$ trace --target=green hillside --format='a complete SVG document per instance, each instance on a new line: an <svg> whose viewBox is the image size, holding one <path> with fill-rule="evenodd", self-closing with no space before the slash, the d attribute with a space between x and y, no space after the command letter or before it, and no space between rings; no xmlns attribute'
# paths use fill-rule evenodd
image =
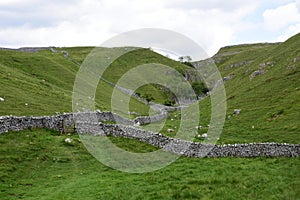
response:
<svg viewBox="0 0 300 200"><path fill-rule="evenodd" d="M88 153L77 134L66 135L53 131L37 129L30 129L19 132L12 131L0 135L0 197L7 200L16 199L298 199L300 195L299 170L300 158L294 158L206 158L202 159L190 158L181 158L162 169L154 172L139 174L124 173L110 168L100 163ZM227 111L225 124L219 143L283 142L300 144L300 73L300 33L282 43L270 44L264 43L223 47L213 58L222 76L226 78L225 85L227 97ZM0 102L0 115L52 115L56 112L71 112L73 83L80 64L94 47L70 47L56 49L68 51L69 57L65 57L63 53L45 50L34 53L0 50L0 97L5 100ZM171 60L147 49L138 49L123 56L112 64L110 69L104 74L105 79L115 83L122 73L142 63L158 62L173 67L183 74L193 74L194 69ZM156 148L132 139L110 137L111 141L123 149L133 152L148 152L156 150ZM110 98L113 88L110 84L100 80L95 100L97 109L110 110ZM199 102L200 108L200 134L207 133L210 121L210 98L207 97ZM162 103L170 99L170 94L156 86L147 85L136 91L145 96L150 95L156 101ZM171 112L161 133L174 137L181 118L180 112ZM130 111L142 114L148 114L148 106L132 98L130 104ZM240 109L240 115L233 114L234 109ZM66 138L72 138L72 143L65 143ZM167 129L175 129L169 133Z"/></svg>
<svg viewBox="0 0 300 200"><path fill-rule="evenodd" d="M230 46L222 48L213 58L222 76L226 79L225 84L227 99L227 116L223 132L220 138L220 143L254 142L278 142L299 143L300 139L299 133L300 129L299 121L300 117L300 80L299 76L300 50L300 37L299 33L285 42L272 44L266 43ZM34 115L53 114L57 112L71 112L71 106L73 85L77 71L87 55L92 51L92 47L57 48L69 52L69 57L65 58L63 53L44 50L37 53L9 51L0 50L0 84L5 87L0 88L0 96L6 100L1 103L0 115ZM123 74L136 66L147 63L160 63L174 68L184 75L195 73L194 69L169 59L147 49L138 49L125 54L111 64L102 76L107 80L115 84ZM142 96L162 104L170 101L172 95L156 85L146 85L135 91ZM110 110L110 104L113 87L105 82L99 81L95 102L96 108L102 110ZM206 133L210 119L210 99L208 97L200 102L201 120L199 124L205 128L199 130L199 134ZM171 136L177 132L168 133L167 128L178 129L180 113L171 113L169 119L161 132ZM148 106L132 98L130 107L130 111L146 115L149 110ZM234 109L242 110L238 116L233 114ZM126 117L129 113L120 113Z"/></svg>
<svg viewBox="0 0 300 200"><path fill-rule="evenodd" d="M227 143L275 142L300 143L300 74L300 33L291 38L285 42L272 44L267 43L240 45L232 46L221 48L217 54L212 57L221 74L224 78L227 100L227 110L226 119L222 133L218 144ZM210 118L210 98L206 97L205 99L199 102L201 120L199 123L203 128L198 131L200 135L207 132L209 128ZM164 134L172 137L176 135L181 119L180 112L170 113L170 116L161 132ZM200 62L204 68L206 60L193 63L197 66ZM235 109L241 110L239 115L233 114ZM168 133L167 129L174 129L175 132ZM195 141L201 142L196 136ZM258 72L255 77L252 75Z"/></svg>
<svg viewBox="0 0 300 200"><path fill-rule="evenodd" d="M6 100L1 103L0 115L48 115L57 112L72 112L72 94L75 77L81 63L93 48L91 47L75 47L73 48L63 48L58 50L67 50L70 56L66 58L62 53L58 52L55 53L45 50L33 53L0 50L0 85L5 86L0 88L0 96ZM104 77L115 84L121 74L141 63L159 62L175 68L183 73L188 70L193 71L193 69L164 57L147 49L139 49L124 55L113 63L108 69ZM101 110L110 110L110 97L113 90L112 86L102 81L99 81L95 102L97 108ZM169 96L162 91L150 85L147 85L137 91L143 96L151 96L152 100L163 103ZM140 114L147 115L150 107L134 99L131 99L130 110ZM107 50L103 47L103 51Z"/></svg>
<svg viewBox="0 0 300 200"><path fill-rule="evenodd" d="M300 33L283 43L271 44L260 44L236 46L223 48L213 57L223 77L231 77L231 79L225 82L227 98L227 117L221 138L221 142L227 143L244 142L279 142L300 143L300 137L300 73ZM241 109L241 113L238 116L233 114L234 109ZM209 103L204 101L200 103L202 109ZM254 72L258 70L261 74L253 77ZM203 118L206 118L204 113Z"/></svg>

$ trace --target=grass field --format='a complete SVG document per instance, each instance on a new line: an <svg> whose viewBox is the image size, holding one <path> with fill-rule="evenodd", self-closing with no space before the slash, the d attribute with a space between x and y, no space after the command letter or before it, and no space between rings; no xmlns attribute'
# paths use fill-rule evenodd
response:
<svg viewBox="0 0 300 200"><path fill-rule="evenodd" d="M10 132L0 136L1 174L0 191L1 199L201 199L296 199L300 196L299 168L300 158L257 158L253 159L233 158L204 159L182 158L168 166L158 171L140 174L131 174L114 170L101 164L90 155L79 141L78 135L66 136L51 131L39 130L28 130L21 132ZM154 147L129 139L111 138L114 143L128 151L141 152L154 151ZM64 143L64 138L70 137L75 141L71 144Z"/></svg>
<svg viewBox="0 0 300 200"><path fill-rule="evenodd" d="M300 199L300 158L231 158L203 159L181 158L172 164L160 170L142 174L131 174L117 171L103 165L90 155L81 142L78 135L63 135L53 131L35 129L19 132L11 132L0 135L0 199ZM225 125L218 143L283 142L299 144L300 140L300 74L300 33L283 43L242 45L223 48L212 58L216 60L222 77L231 76L232 78L225 82L227 98L227 111ZM66 59L62 53L53 53L49 51L41 51L37 53L30 53L7 51L0 51L0 96L6 100L0 103L0 115L52 115L56 112L71 112L73 83L80 64L93 47L71 47L61 49L69 51L70 57ZM123 56L120 60L116 61L104 75L107 80L115 83L121 74L142 63L158 62L173 67L182 73L193 69L163 57L146 49L142 49ZM121 138L109 138L118 146L126 150L136 152L148 152L157 149L149 145L133 140ZM101 81L97 89L96 108L103 110L110 110L110 98L113 88L108 84ZM199 102L200 110L200 125L204 127L198 131L199 135L208 131L210 122L210 97ZM177 131L181 116L181 112L172 112L160 133L173 137ZM142 94L149 94L162 104L168 96L153 86L149 85L139 89ZM148 114L150 107L131 98L130 110L140 114ZM260 69L264 74L251 78L251 73ZM63 141L69 136L73 141L70 145ZM237 115L232 114L234 109L241 109L241 113ZM168 133L168 128L172 128L176 132Z"/></svg>

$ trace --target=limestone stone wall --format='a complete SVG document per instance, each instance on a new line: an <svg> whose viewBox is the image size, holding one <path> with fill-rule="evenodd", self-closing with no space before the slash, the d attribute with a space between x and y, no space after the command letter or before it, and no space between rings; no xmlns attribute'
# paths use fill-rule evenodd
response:
<svg viewBox="0 0 300 200"><path fill-rule="evenodd" d="M95 112L93 113L73 113L75 114L70 113L60 114L53 116L27 117L29 116L0 116L0 134L11 130L14 131L18 131L23 130L29 128L45 128L62 132L63 133L76 132L75 128L76 129L74 121L83 121L87 122L91 121L96 122L102 121L105 122L109 121L119 123L117 124L129 125L134 126L137 122L141 125L153 122L159 121L167 117L167 113L164 113L152 116L139 117L133 120L128 119L124 118L117 114L110 112Z"/></svg>
<svg viewBox="0 0 300 200"><path fill-rule="evenodd" d="M183 140L174 138L170 138L159 133L152 132L139 129L135 127L113 124L100 124L93 126L85 124L82 124L78 127L81 127L79 133L85 133L89 132L95 135L111 135L117 137L122 137L136 139L143 142L147 143L160 148L165 151L174 153L180 155L191 157L261 157L259 156L268 157L296 157L300 155L300 144L270 143L262 143L240 144L233 144L219 145L205 144L188 141Z"/></svg>
<svg viewBox="0 0 300 200"><path fill-rule="evenodd" d="M133 126L137 121L141 123L148 123L149 118L137 118L134 120L129 120L110 112L98 112L94 113L80 113L72 114L70 113L53 116L31 117L26 117L4 116L0 117L0 134L10 131L20 131L29 128L44 128L59 131L63 133L92 134L98 136L111 135L115 137L123 137L136 139L160 148L164 151L171 152L180 155L191 157L257 157L261 156L268 157L276 157L280 156L289 157L297 157L300 153L300 144L270 143L262 143L217 145L197 143L174 138L170 138L159 133L143 130ZM104 121L111 121L119 123L117 124L105 124ZM154 119L157 120L162 120L161 116Z"/></svg>

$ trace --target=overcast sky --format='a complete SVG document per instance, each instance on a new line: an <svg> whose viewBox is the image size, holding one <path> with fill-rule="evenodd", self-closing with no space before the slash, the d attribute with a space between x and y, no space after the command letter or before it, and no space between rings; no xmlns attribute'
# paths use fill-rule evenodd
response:
<svg viewBox="0 0 300 200"><path fill-rule="evenodd" d="M172 30L185 35L200 44L209 55L213 55L220 47L234 44L260 42L272 42L283 41L300 31L300 0L211 0L207 1L201 0L53 0L49 1L39 0L0 0L0 46L5 47L38 46L84 46L89 45L96 46L108 39L123 32L143 28L162 28Z"/></svg>

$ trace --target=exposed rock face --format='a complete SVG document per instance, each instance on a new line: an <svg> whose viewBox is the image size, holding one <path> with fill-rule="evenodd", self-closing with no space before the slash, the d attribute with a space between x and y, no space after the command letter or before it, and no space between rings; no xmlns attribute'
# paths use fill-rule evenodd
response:
<svg viewBox="0 0 300 200"><path fill-rule="evenodd" d="M264 70L260 69L255 71L250 75L250 80L252 80L256 77L265 73L267 72Z"/></svg>
<svg viewBox="0 0 300 200"><path fill-rule="evenodd" d="M276 63L272 61L269 61L259 64L259 68L253 72L250 76L250 80L252 80L256 77L260 75L265 74L268 70L270 68L274 66L275 64Z"/></svg>
<svg viewBox="0 0 300 200"><path fill-rule="evenodd" d="M225 67L225 69L227 69L241 67L248 64L252 63L254 61L241 61L243 62L235 63L234 63Z"/></svg>

